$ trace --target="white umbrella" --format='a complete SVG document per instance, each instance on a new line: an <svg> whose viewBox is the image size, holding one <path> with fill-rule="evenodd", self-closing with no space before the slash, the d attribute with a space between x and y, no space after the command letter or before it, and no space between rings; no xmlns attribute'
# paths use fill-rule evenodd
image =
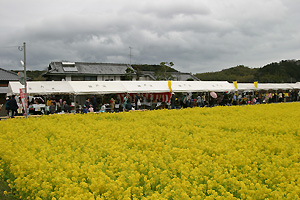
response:
<svg viewBox="0 0 300 200"><path fill-rule="evenodd" d="M214 92L210 92L210 96L213 98L217 98L217 94Z"/></svg>

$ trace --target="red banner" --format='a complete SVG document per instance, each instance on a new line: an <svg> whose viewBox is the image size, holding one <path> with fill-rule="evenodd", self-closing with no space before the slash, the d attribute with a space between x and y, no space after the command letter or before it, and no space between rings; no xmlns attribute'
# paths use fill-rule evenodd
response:
<svg viewBox="0 0 300 200"><path fill-rule="evenodd" d="M25 88L20 88L20 96L23 108L25 113L26 113L27 109L28 105L27 107L28 103L27 105L27 99L25 93Z"/></svg>
<svg viewBox="0 0 300 200"><path fill-rule="evenodd" d="M148 99L151 99L152 101L156 101L169 103L171 99L172 94L170 92L167 92L163 93L147 93L142 95ZM123 93L121 94L117 94L117 95L120 99L123 104L123 102L124 96L127 95ZM133 99L135 97L133 96L137 94L135 93L129 93L131 94L127 94Z"/></svg>

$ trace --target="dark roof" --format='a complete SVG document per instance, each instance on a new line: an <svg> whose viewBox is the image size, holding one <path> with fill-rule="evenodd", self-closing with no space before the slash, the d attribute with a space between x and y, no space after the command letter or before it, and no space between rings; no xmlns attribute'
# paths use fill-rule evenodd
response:
<svg viewBox="0 0 300 200"><path fill-rule="evenodd" d="M0 80L14 81L18 81L19 79L17 75L17 73L7 70L0 68Z"/></svg>
<svg viewBox="0 0 300 200"><path fill-rule="evenodd" d="M116 75L125 74L127 68L132 68L130 65L126 64L105 63L95 63L75 62L51 62L49 65L48 70L45 74L45 75L49 75L70 74L90 74L99 75L97 74Z"/></svg>
<svg viewBox="0 0 300 200"><path fill-rule="evenodd" d="M200 79L199 79L195 76L190 73L185 73L179 72L181 73L172 72L171 74L174 78L174 80L178 80L177 79L181 81L185 81L189 79L193 79L195 81L200 81Z"/></svg>
<svg viewBox="0 0 300 200"><path fill-rule="evenodd" d="M181 81L185 81L189 79L193 79L195 81L200 81L200 79L199 79L190 73L176 72L166 72L169 74L174 77L175 82L176 80ZM147 71L142 71L140 72L142 76L148 76L154 80L156 80L157 77L155 77L155 72Z"/></svg>

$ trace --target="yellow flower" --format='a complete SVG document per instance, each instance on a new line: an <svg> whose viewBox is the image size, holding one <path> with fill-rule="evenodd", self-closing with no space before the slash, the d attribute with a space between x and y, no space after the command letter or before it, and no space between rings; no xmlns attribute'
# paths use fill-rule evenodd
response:
<svg viewBox="0 0 300 200"><path fill-rule="evenodd" d="M298 103L234 107L197 108L178 110L165 110L112 114L108 113L87 115L60 115L44 116L40 118L16 119L0 121L0 177L12 177L6 181L17 195L25 199L153 199L286 199L297 199L300 191L299 159L300 151L299 136L300 124L298 123L300 106Z"/></svg>

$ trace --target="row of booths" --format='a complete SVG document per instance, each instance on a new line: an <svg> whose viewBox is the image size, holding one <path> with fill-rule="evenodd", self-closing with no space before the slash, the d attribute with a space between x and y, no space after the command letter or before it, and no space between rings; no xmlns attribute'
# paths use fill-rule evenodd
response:
<svg viewBox="0 0 300 200"><path fill-rule="evenodd" d="M252 83L237 83L237 87L232 83L225 81L31 81L27 83L27 93L31 95L50 95L65 94L78 95L101 94L131 93L150 93L181 92L222 92L241 91L276 90L300 90L300 82L294 83L258 83L257 87ZM19 82L9 82L7 96L16 95L20 95L20 89L25 87Z"/></svg>
<svg viewBox="0 0 300 200"><path fill-rule="evenodd" d="M257 87L252 83L237 83L236 88L234 84L226 81L31 81L27 83L27 93L30 95L54 95L65 94L76 95L105 94L128 93L150 93L181 92L223 92L242 91L275 90L273 91L282 90L300 90L300 82L294 83L258 83ZM20 95L20 89L25 87L19 82L9 82L7 96L16 95Z"/></svg>
<svg viewBox="0 0 300 200"><path fill-rule="evenodd" d="M151 102L152 104L153 96L156 98L160 96L165 101L169 101L171 93L202 93L215 92L219 93L226 92L243 92L266 91L281 91L300 90L300 82L294 83L260 83L256 84L252 83L230 83L226 81L31 81L27 83L27 95L30 96L45 96L44 97L56 95L69 95L73 96L73 100L79 102L79 104L83 104L87 96L92 95L96 95L117 94L122 97L126 94L143 94L149 97L150 93L152 97ZM20 89L25 87L19 82L9 82L7 96L20 95Z"/></svg>
<svg viewBox="0 0 300 200"><path fill-rule="evenodd" d="M163 93L172 91L175 92L205 92L212 91L219 92L230 91L234 91L235 89L234 85L226 81L32 81L27 83L27 93L33 95L71 94L74 95L102 94L130 93ZM7 96L18 95L20 92L20 88L25 87L18 82L10 82L8 88Z"/></svg>

